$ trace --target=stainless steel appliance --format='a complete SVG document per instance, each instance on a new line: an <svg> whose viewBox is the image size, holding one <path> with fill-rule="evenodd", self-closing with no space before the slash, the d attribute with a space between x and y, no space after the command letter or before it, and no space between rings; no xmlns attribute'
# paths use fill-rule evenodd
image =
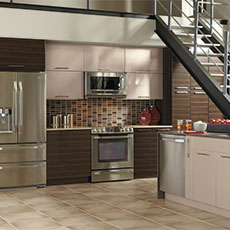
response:
<svg viewBox="0 0 230 230"><path fill-rule="evenodd" d="M107 181L124 180L133 179L134 175L133 166L133 128L129 127L103 127L99 128L92 128L91 145L91 165L92 169L91 172L91 176L92 182Z"/></svg>
<svg viewBox="0 0 230 230"><path fill-rule="evenodd" d="M160 134L160 138L159 142L160 144L159 148L160 154L160 171L159 169L160 189L161 191L184 197L185 195L185 136L182 135Z"/></svg>
<svg viewBox="0 0 230 230"><path fill-rule="evenodd" d="M125 73L105 72L85 72L84 74L85 90L85 97L125 97L127 93L126 84L126 77Z"/></svg>
<svg viewBox="0 0 230 230"><path fill-rule="evenodd" d="M46 88L45 73L32 73L0 72L0 188L28 186L44 186L46 183L46 94L45 96Z"/></svg>

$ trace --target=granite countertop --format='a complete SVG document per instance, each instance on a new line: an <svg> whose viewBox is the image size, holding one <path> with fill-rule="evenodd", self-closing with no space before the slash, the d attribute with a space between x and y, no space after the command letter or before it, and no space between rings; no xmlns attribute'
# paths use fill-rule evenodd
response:
<svg viewBox="0 0 230 230"><path fill-rule="evenodd" d="M143 129L150 128L161 129L165 129L172 128L172 125L131 125L128 127L133 127L134 129L137 128L145 128ZM91 130L92 127L87 127L75 126L77 127L69 128L47 128L47 131L60 131L75 130Z"/></svg>
<svg viewBox="0 0 230 230"><path fill-rule="evenodd" d="M204 134L199 134L193 133L191 134L185 133L182 131L183 132L175 131L167 131L163 132L162 130L162 133L170 135L178 135L187 136L185 135L192 136L197 136L202 137L215 138L230 139L230 133L220 133L208 132Z"/></svg>

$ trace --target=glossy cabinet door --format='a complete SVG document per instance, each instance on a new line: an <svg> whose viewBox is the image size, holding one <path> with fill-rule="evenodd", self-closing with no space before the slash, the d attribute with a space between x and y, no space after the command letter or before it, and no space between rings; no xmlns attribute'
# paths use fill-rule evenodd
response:
<svg viewBox="0 0 230 230"><path fill-rule="evenodd" d="M83 69L83 46L69 43L53 42L47 42L46 45L46 70L67 71L82 71Z"/></svg>
<svg viewBox="0 0 230 230"><path fill-rule="evenodd" d="M87 1L85 0L13 0L14 3L32 4L35 5L44 5L53 6L62 7L79 8L86 8L87 6Z"/></svg>
<svg viewBox="0 0 230 230"><path fill-rule="evenodd" d="M216 193L217 191L216 197L217 201L216 202L217 207L225 209L230 210L230 153L218 153L217 156L217 186Z"/></svg>
<svg viewBox="0 0 230 230"><path fill-rule="evenodd" d="M216 196L216 164L215 153L213 153L209 151L199 150L195 150L193 153L193 175L192 186L193 200L201 202L207 204L215 206Z"/></svg>
<svg viewBox="0 0 230 230"><path fill-rule="evenodd" d="M163 73L163 49L161 48L144 48L146 49L140 48L126 48L126 65L125 70L126 72L151 73Z"/></svg>
<svg viewBox="0 0 230 230"><path fill-rule="evenodd" d="M144 74L128 73L127 76L127 95L126 99L162 99L163 97L163 78L162 74Z"/></svg>
<svg viewBox="0 0 230 230"><path fill-rule="evenodd" d="M52 71L47 71L47 99L54 99L58 100L63 99L83 99L83 76L82 72L72 72Z"/></svg>
<svg viewBox="0 0 230 230"><path fill-rule="evenodd" d="M124 72L125 53L124 48L114 47L94 46L84 46L84 71L91 71L112 72Z"/></svg>

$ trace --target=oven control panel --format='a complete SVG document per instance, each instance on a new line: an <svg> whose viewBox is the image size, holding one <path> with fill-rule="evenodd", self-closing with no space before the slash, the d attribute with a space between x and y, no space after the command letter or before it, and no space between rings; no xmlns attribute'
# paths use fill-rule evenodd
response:
<svg viewBox="0 0 230 230"><path fill-rule="evenodd" d="M91 134L105 134L124 133L124 134L129 133L133 133L134 131L132 127L124 126L122 127L93 127L91 132L93 133Z"/></svg>

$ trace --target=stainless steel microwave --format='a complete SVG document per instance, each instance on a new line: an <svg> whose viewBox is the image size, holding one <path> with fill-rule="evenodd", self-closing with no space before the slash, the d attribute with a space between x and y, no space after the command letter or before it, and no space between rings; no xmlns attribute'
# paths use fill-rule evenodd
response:
<svg viewBox="0 0 230 230"><path fill-rule="evenodd" d="M122 72L84 72L85 95L85 97L125 97L127 93L126 82L126 74Z"/></svg>

